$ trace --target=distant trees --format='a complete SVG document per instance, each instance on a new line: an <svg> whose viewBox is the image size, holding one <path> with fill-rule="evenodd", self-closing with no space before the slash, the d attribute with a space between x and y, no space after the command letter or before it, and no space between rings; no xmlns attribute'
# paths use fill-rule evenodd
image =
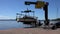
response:
<svg viewBox="0 0 60 34"><path fill-rule="evenodd" d="M52 21L60 21L60 18L55 18L57 19L52 19Z"/></svg>
<svg viewBox="0 0 60 34"><path fill-rule="evenodd" d="M58 20L60 20L60 18L55 19Z"/></svg>

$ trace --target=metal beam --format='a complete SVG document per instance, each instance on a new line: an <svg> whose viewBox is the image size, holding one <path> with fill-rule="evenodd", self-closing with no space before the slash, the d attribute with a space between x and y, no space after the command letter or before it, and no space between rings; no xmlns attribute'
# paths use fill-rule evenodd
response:
<svg viewBox="0 0 60 34"><path fill-rule="evenodd" d="M25 5L36 4L36 2L25 1Z"/></svg>
<svg viewBox="0 0 60 34"><path fill-rule="evenodd" d="M45 11L45 25L49 25L48 16L48 3L46 3L44 7L43 6L43 10Z"/></svg>

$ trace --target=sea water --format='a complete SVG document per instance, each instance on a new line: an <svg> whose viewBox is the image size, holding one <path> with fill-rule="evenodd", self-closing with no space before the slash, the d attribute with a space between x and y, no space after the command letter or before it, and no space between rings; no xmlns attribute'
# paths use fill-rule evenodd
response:
<svg viewBox="0 0 60 34"><path fill-rule="evenodd" d="M0 30L10 29L15 28L22 28L27 27L31 27L31 25L24 24L21 22L18 23L17 21L0 21Z"/></svg>
<svg viewBox="0 0 60 34"><path fill-rule="evenodd" d="M0 30L4 30L8 29L19 28L30 27L31 27L31 25L23 24L22 22L12 21L0 21ZM55 23L55 21L50 21L51 23ZM45 21L41 21L41 23L45 24L43 22Z"/></svg>

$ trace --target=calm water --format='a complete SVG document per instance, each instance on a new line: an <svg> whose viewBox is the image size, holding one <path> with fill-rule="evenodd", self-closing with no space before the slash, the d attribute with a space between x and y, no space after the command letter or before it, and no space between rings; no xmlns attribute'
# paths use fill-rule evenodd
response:
<svg viewBox="0 0 60 34"><path fill-rule="evenodd" d="M15 21L0 21L0 30L10 29L15 28L19 28L30 27L32 25L27 25L20 22L21 23L19 23Z"/></svg>
<svg viewBox="0 0 60 34"><path fill-rule="evenodd" d="M0 21L0 30L3 30L15 28L22 28L27 27L31 27L31 25L26 25L20 22L21 23L19 23L15 21ZM42 23L44 22L42 21L41 21ZM53 22L53 21L52 20L52 22Z"/></svg>

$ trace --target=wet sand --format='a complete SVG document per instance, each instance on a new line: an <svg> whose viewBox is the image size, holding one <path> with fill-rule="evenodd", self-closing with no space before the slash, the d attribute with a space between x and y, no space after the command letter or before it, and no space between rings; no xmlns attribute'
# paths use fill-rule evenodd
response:
<svg viewBox="0 0 60 34"><path fill-rule="evenodd" d="M48 29L36 28L16 28L18 29L14 29L4 30L0 30L0 34L60 34L60 29L54 30Z"/></svg>

